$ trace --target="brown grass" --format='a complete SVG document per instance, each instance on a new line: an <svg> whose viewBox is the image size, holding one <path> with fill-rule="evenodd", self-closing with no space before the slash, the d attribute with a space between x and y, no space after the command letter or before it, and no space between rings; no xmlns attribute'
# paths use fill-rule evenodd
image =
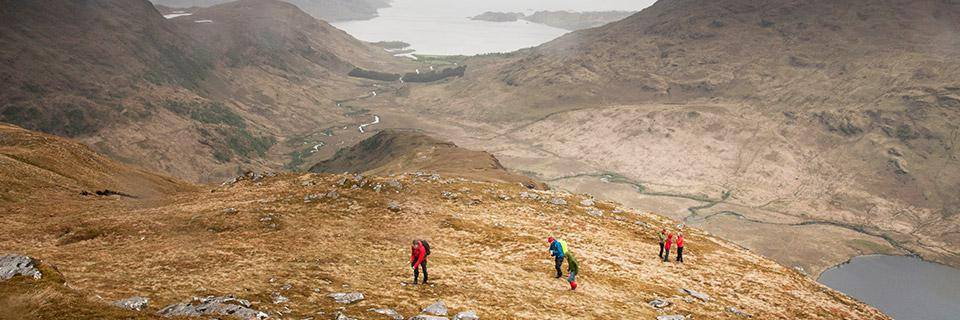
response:
<svg viewBox="0 0 960 320"><path fill-rule="evenodd" d="M565 197L570 205L560 206L515 197L525 190L514 184L489 184L449 178L436 182L410 176L401 176L405 189L400 192L334 186L340 175L285 175L256 183L246 182L202 192L182 194L151 203L136 199L82 201L51 208L49 216L31 224L3 224L0 233L26 235L0 240L1 249L44 258L58 266L72 287L104 297L104 303L139 294L151 298L151 311L196 295L232 293L253 301L255 308L297 317L329 315L340 308L326 296L327 292L363 291L368 299L345 308L347 315L373 318L368 308L389 306L409 317L434 300L442 299L455 311L473 309L487 319L526 318L576 318L617 319L625 317L647 318L658 314L645 303L658 296L673 301L666 313L691 314L698 318L729 318L724 308L732 305L763 318L830 318L842 313L852 319L884 318L879 312L820 285L792 271L696 230L687 230L686 264L658 263L652 229L643 229L637 221L656 227L672 224L662 217L628 211L616 215L608 213L616 204L600 202L606 213L602 218L592 217L577 205L582 196L545 192L545 197ZM581 262L580 290L570 293L565 282L551 278L552 266L545 239L549 234L567 239ZM429 239L433 248L430 264L432 286L404 286L411 277L408 261L410 239ZM26 301L9 305L84 304L86 300L49 298L44 294L6 291L1 297ZM111 230L109 235L58 246L60 232L76 221L84 221L81 230ZM685 287L708 293L717 300L709 303L685 302L676 289ZM336 188L342 197L305 203L304 195L324 192ZM441 191L455 190L483 203L441 199ZM36 211L13 209L7 218L18 221L36 217ZM272 305L271 292L280 292L292 300L284 305ZM404 210L396 214L385 209L388 201L399 201ZM317 186L301 187L303 180L316 180ZM515 198L504 202L496 197L502 192ZM280 291L284 283L293 285L290 291ZM237 208L235 215L224 212L225 208ZM88 319L113 317L83 316Z"/></svg>

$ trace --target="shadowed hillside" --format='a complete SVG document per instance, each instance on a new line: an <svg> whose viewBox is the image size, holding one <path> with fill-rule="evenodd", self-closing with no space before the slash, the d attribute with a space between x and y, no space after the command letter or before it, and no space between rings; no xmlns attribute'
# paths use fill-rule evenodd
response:
<svg viewBox="0 0 960 320"><path fill-rule="evenodd" d="M166 20L145 0L122 1L116 0L73 1L58 0L33 2L4 2L0 27L0 57L9 62L0 67L0 78L10 85L0 89L0 120L31 129L74 137L108 156L193 181L220 180L250 168L281 168L287 161L288 146L279 143L289 136L304 135L334 125L353 122L352 116L336 107L336 100L368 93L367 83L345 75L356 66L391 71L406 70L405 64L380 49L361 42L283 1L247 0L201 9L192 15Z"/></svg>

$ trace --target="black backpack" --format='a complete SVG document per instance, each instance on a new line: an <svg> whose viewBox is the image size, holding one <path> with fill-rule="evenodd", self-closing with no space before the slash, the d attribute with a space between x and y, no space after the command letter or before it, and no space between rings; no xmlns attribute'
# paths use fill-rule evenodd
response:
<svg viewBox="0 0 960 320"><path fill-rule="evenodd" d="M429 243L425 240L421 240L421 242L425 249L425 253L428 257L430 255L431 251Z"/></svg>

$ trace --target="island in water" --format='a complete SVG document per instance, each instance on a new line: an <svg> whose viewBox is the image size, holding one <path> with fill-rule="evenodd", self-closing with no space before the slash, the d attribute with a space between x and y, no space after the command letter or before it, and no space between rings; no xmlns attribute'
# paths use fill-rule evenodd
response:
<svg viewBox="0 0 960 320"><path fill-rule="evenodd" d="M512 22L520 20L524 20L554 27L573 31L578 30L592 28L623 19L635 13L632 11L600 11L582 12L560 11L538 11L529 16L518 12L485 12L481 14L470 18L472 20L495 22Z"/></svg>

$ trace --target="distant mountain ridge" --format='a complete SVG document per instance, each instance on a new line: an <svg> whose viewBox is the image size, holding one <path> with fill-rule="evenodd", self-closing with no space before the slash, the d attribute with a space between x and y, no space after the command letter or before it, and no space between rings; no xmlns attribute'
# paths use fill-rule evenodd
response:
<svg viewBox="0 0 960 320"><path fill-rule="evenodd" d="M362 42L320 20L316 20L289 3L272 0L244 0L200 9L190 16L165 20L147 0L102 0L80 1L55 0L5 3L0 13L0 57L9 62L0 66L0 76L8 85L0 89L0 119L34 130L78 138L102 153L189 180L218 180L235 174L239 167L258 168L283 166L264 159L280 136L348 119L336 110L335 99L364 93L346 73L358 66L386 71L401 63L381 49Z"/></svg>
<svg viewBox="0 0 960 320"><path fill-rule="evenodd" d="M389 7L389 0L284 0L296 5L306 12L314 17L325 21L332 22L351 20L366 20L376 17L378 9L382 8ZM151 0L154 4L175 8L206 7L231 2L234 0Z"/></svg>

